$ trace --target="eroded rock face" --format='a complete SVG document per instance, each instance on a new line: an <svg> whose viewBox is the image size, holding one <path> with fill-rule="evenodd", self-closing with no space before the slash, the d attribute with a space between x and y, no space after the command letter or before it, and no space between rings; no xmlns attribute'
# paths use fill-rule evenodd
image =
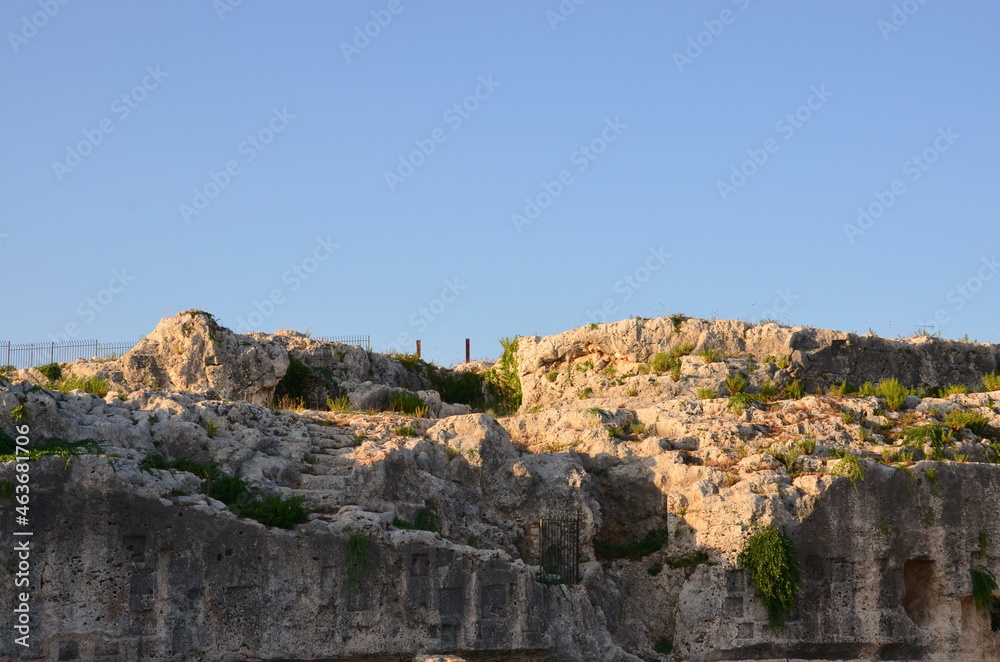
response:
<svg viewBox="0 0 1000 662"><path fill-rule="evenodd" d="M617 399L628 397L648 402L695 397L699 388L710 388L726 394L725 378L737 369L747 375L751 389L757 390L766 379L782 386L797 378L808 392L847 381L857 385L894 375L908 386L944 386L955 383L978 389L984 374L998 370L1000 346L923 337L897 340L805 327L789 327L772 323L757 325L741 321L661 318L634 320L583 327L554 336L521 338L517 355L523 392L523 411L540 404L579 399ZM649 365L657 353L667 353L685 346L689 348L676 374L649 372ZM709 348L719 356L710 360L697 355Z"/></svg>
<svg viewBox="0 0 1000 662"><path fill-rule="evenodd" d="M240 352L209 325L185 330L159 330L138 355L156 359L131 378L170 377L170 389L136 388L121 398L47 391L25 382L0 385L0 420L28 420L34 442L97 440L104 455L45 457L32 464L34 646L27 656L6 637L0 646L3 659L215 661L457 657L467 660L850 660L1000 660L990 615L975 610L969 571L980 566L1000 573L1000 524L992 498L1000 492L999 392L909 399L900 413L874 397L811 396L732 409L725 398L674 398L666 380L682 391L743 369L757 380L795 378L808 382L881 380L878 364L916 380L970 381L990 369L995 347L915 341L889 353L852 339L834 352L837 333L731 323L629 321L605 326L608 338L569 331L564 339L529 339L522 370L536 403L500 421L481 413L432 420L390 413L278 411L248 401L219 399L226 384L238 384L231 369L171 366L163 350L184 337L197 357L239 361ZM283 332L272 337L245 336L265 366L271 341L360 397L415 390L430 411L448 407L397 361ZM798 605L784 628L776 629L736 560L754 525L776 525L793 540L802 569ZM257 494L300 498L312 514L292 531L264 526L207 495L203 477L175 467L214 462L223 474L240 477ZM579 585L544 585L539 562L571 548L540 536L540 519L566 513L579 535ZM612 382L675 342L707 345L732 356L712 363L692 355L681 361L681 382L668 375L631 375L623 385ZM573 369L573 386L546 377L560 361ZM575 389L608 378L603 395L581 400ZM3 530L14 527L11 503L0 497ZM908 441L907 431L926 425L938 436ZM767 367L761 354L784 351L788 362ZM13 567L13 549L0 546L0 570ZM142 470L154 453L175 468ZM15 463L0 463L0 482L15 479ZM0 583L0 602L13 603L13 583ZM646 347L628 334L647 334L662 343Z"/></svg>
<svg viewBox="0 0 1000 662"><path fill-rule="evenodd" d="M198 311L188 311L171 318L164 318L153 332L121 358L113 361L77 361L68 368L75 374L85 377L95 375L107 379L117 388L130 391L144 387L160 390L214 390L223 398L264 404L272 399L275 387L288 369L289 361L287 351L279 342L265 340L258 341L235 333L217 323L209 314Z"/></svg>

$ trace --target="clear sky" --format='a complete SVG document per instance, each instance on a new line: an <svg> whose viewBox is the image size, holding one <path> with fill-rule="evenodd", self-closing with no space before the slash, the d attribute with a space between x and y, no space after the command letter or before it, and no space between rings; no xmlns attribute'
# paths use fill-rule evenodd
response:
<svg viewBox="0 0 1000 662"><path fill-rule="evenodd" d="M294 328L318 335L371 334L376 350L423 340L425 356L447 366L462 359L467 336L477 358L497 356L500 336L556 333L592 322L682 312L692 316L781 321L890 336L911 335L920 325L948 336L997 341L1000 141L1000 4L983 0L846 0L835 2L545 0L512 2L186 0L160 3L9 0L0 5L3 155L0 191L0 251L5 269L0 339L28 342L57 338L129 340L149 332L161 318L189 308L205 309L236 331Z"/></svg>

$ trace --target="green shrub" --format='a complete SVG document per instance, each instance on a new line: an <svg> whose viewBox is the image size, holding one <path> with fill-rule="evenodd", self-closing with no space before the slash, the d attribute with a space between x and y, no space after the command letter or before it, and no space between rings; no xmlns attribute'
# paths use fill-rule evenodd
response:
<svg viewBox="0 0 1000 662"><path fill-rule="evenodd" d="M224 503L229 506L233 506L248 494L248 486L242 479L232 476L219 475L208 479L202 485L203 492L208 496Z"/></svg>
<svg viewBox="0 0 1000 662"><path fill-rule="evenodd" d="M662 655L667 655L671 653L673 649L673 643L671 637L660 637L653 646L655 652Z"/></svg>
<svg viewBox="0 0 1000 662"><path fill-rule="evenodd" d="M743 413L748 407L761 404L752 396L744 392L738 392L729 397L726 408L737 413Z"/></svg>
<svg viewBox="0 0 1000 662"><path fill-rule="evenodd" d="M994 599L993 592L997 590L998 586L995 575L987 568L983 566L978 566L970 571L973 597L978 610L987 615L992 614Z"/></svg>
<svg viewBox="0 0 1000 662"><path fill-rule="evenodd" d="M1000 390L1000 372L991 372L983 375L983 388L987 391L992 392Z"/></svg>
<svg viewBox="0 0 1000 662"><path fill-rule="evenodd" d="M799 399L805 396L805 391L799 380L794 380L784 388L785 394L788 399Z"/></svg>
<svg viewBox="0 0 1000 662"><path fill-rule="evenodd" d="M76 442L68 442L57 439L49 439L36 442L26 449L15 452L0 454L0 462L7 462L13 460L17 457L28 457L30 461L36 461L45 456L56 456L66 458L87 454L99 455L104 454L98 442L92 439L88 439Z"/></svg>
<svg viewBox="0 0 1000 662"><path fill-rule="evenodd" d="M712 363L718 361L720 358L720 354L715 350L709 346L706 346L696 354L706 363Z"/></svg>
<svg viewBox="0 0 1000 662"><path fill-rule="evenodd" d="M62 365L58 363L49 363L37 367L36 370L44 376L50 383L54 383L58 381L62 378Z"/></svg>
<svg viewBox="0 0 1000 662"><path fill-rule="evenodd" d="M603 369L602 373L607 376L612 376L616 374L617 370L614 365L610 365Z"/></svg>
<svg viewBox="0 0 1000 662"><path fill-rule="evenodd" d="M486 381L493 386L497 400L497 412L502 415L515 412L521 406L523 395L516 355L518 349L520 336L516 336L512 338L501 338L500 343L503 349L500 359L484 376Z"/></svg>
<svg viewBox="0 0 1000 662"><path fill-rule="evenodd" d="M357 585L356 571L359 565L366 575L371 574L371 565L368 557L370 542L368 538L362 534L354 534L349 539L347 545L347 559L346 559L348 582L352 587Z"/></svg>
<svg viewBox="0 0 1000 662"><path fill-rule="evenodd" d="M585 387L578 392L579 399L586 399L590 398L593 394L593 387Z"/></svg>
<svg viewBox="0 0 1000 662"><path fill-rule="evenodd" d="M744 392L748 384L747 378L741 373L735 373L728 376L725 381L729 395L734 395Z"/></svg>
<svg viewBox="0 0 1000 662"><path fill-rule="evenodd" d="M856 393L858 389L848 381L840 382L842 383L832 385L828 390L828 394L832 397L842 397Z"/></svg>
<svg viewBox="0 0 1000 662"><path fill-rule="evenodd" d="M857 490L857 482L865 478L864 468L861 462L860 458L848 452L843 452L839 460L831 471L831 475L847 477Z"/></svg>
<svg viewBox="0 0 1000 662"><path fill-rule="evenodd" d="M782 355L777 359L776 364L779 369L786 370L790 365L790 355Z"/></svg>
<svg viewBox="0 0 1000 662"><path fill-rule="evenodd" d="M779 387L770 379L765 379L760 385L758 395L765 402L770 402L778 398L780 391Z"/></svg>
<svg viewBox="0 0 1000 662"><path fill-rule="evenodd" d="M198 463L185 459L173 461L170 467L177 470L191 473L197 476L207 480L214 478L219 475L219 469L217 464L213 462Z"/></svg>
<svg viewBox="0 0 1000 662"><path fill-rule="evenodd" d="M661 374L667 371L672 367L672 363L668 353L660 352L655 354L653 358L650 362L650 367L652 371L658 374Z"/></svg>
<svg viewBox="0 0 1000 662"><path fill-rule="evenodd" d="M961 384L948 384L943 394L947 397L948 396L962 394L967 394L969 390L968 386Z"/></svg>
<svg viewBox="0 0 1000 662"><path fill-rule="evenodd" d="M57 389L61 392L66 393L70 391L79 389L89 394L92 394L102 398L106 396L109 390L109 382L95 376L84 378L70 374L58 382Z"/></svg>
<svg viewBox="0 0 1000 662"><path fill-rule="evenodd" d="M168 462L159 453L151 453L144 458L140 463L139 468L144 471L155 469L167 470L171 468Z"/></svg>
<svg viewBox="0 0 1000 662"><path fill-rule="evenodd" d="M945 423L954 430L968 429L976 435L985 436L989 429L989 418L977 411L966 411L952 410L945 415Z"/></svg>
<svg viewBox="0 0 1000 662"><path fill-rule="evenodd" d="M770 623L773 627L781 628L794 607L798 589L800 570L797 553L791 540L773 526L759 528L752 533L738 557L738 564L745 572L766 606Z"/></svg>
<svg viewBox="0 0 1000 662"><path fill-rule="evenodd" d="M458 372L441 368L435 368L430 374L431 388L439 393L444 402L469 405L474 411L484 411L487 407L500 400L499 395L493 385L487 382L485 375L471 371L462 371Z"/></svg>
<svg viewBox="0 0 1000 662"><path fill-rule="evenodd" d="M668 557L663 560L663 564L672 568L691 568L703 564L709 563L709 555L703 550L698 550L689 554L682 556Z"/></svg>
<svg viewBox="0 0 1000 662"><path fill-rule="evenodd" d="M350 411L350 399L347 395L334 398L328 398L326 403L328 411L343 412Z"/></svg>
<svg viewBox="0 0 1000 662"><path fill-rule="evenodd" d="M876 396L876 388L873 382L869 381L865 381L859 389L859 394L863 396Z"/></svg>
<svg viewBox="0 0 1000 662"><path fill-rule="evenodd" d="M415 429L411 426L403 426L392 429L393 433L400 436L410 437L414 437L419 436Z"/></svg>
<svg viewBox="0 0 1000 662"><path fill-rule="evenodd" d="M707 387L703 387L698 389L696 394L698 399L713 399L718 397L718 392L714 389Z"/></svg>
<svg viewBox="0 0 1000 662"><path fill-rule="evenodd" d="M615 544L599 538L594 540L594 547L595 555L598 560L613 560L622 559L639 560L661 549L669 541L669 532L666 528L650 530L644 538L619 544Z"/></svg>
<svg viewBox="0 0 1000 662"><path fill-rule="evenodd" d="M419 396L415 393L408 391L392 391L389 396L388 410L409 415L414 415L420 410L425 410L426 406Z"/></svg>
<svg viewBox="0 0 1000 662"><path fill-rule="evenodd" d="M550 382L555 382L558 376L558 372L550 372L546 374L546 379Z"/></svg>
<svg viewBox="0 0 1000 662"><path fill-rule="evenodd" d="M881 380L875 388L875 394L884 400L888 408L893 411L897 411L901 409L907 396L909 393L907 388L903 386L896 377Z"/></svg>
<svg viewBox="0 0 1000 662"><path fill-rule="evenodd" d="M681 327L685 321L686 321L690 318L683 314L675 314L668 317L673 325L675 332L679 332Z"/></svg>
<svg viewBox="0 0 1000 662"><path fill-rule="evenodd" d="M252 518L267 526L272 526L289 529L308 520L309 511L303 505L304 497L294 497L285 499L278 495L270 494L259 500L251 500L239 501L231 509L237 516Z"/></svg>
<svg viewBox="0 0 1000 662"><path fill-rule="evenodd" d="M295 356L289 354L289 366L284 375L275 388L273 406L277 407L278 403L298 401L304 404L309 398L314 379L311 369Z"/></svg>
<svg viewBox="0 0 1000 662"><path fill-rule="evenodd" d="M436 508L432 505L420 509L416 515L414 523L414 529L435 532L440 532L440 520Z"/></svg>
<svg viewBox="0 0 1000 662"><path fill-rule="evenodd" d="M942 451L948 447L953 446L953 430L937 422L911 427L904 430L902 436L904 444L908 446L923 447L924 444L929 443L936 451Z"/></svg>
<svg viewBox="0 0 1000 662"><path fill-rule="evenodd" d="M795 466L802 453L801 447L797 445L789 447L786 451L780 452L772 452L773 457L783 464L788 474L792 476L796 474Z"/></svg>
<svg viewBox="0 0 1000 662"><path fill-rule="evenodd" d="M19 404L11 408L9 415L10 420L15 423L26 422L29 420L29 411L25 404Z"/></svg>

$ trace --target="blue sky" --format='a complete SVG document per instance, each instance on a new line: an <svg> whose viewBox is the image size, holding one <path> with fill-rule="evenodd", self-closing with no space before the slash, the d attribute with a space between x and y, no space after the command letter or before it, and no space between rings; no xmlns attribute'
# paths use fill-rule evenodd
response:
<svg viewBox="0 0 1000 662"><path fill-rule="evenodd" d="M371 334L376 350L423 341L425 356L446 365L459 361L470 336L475 357L496 356L501 336L556 333L591 322L670 313L754 320L770 316L792 323L894 336L911 334L921 325L947 336L1000 341L994 322L1000 296L997 185L1000 5L984 1L852 0L836 3L736 1L620 2L558 0L506 3L197 1L151 3L12 0L0 6L3 143L0 240L6 275L0 339L28 342L56 338L126 340L148 333L161 318L191 307L207 310L235 330L310 329L314 335Z"/></svg>

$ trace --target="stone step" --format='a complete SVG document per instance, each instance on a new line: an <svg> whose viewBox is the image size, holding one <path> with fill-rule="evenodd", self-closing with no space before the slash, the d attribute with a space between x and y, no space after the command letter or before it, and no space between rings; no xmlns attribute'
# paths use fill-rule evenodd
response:
<svg viewBox="0 0 1000 662"><path fill-rule="evenodd" d="M318 512L328 512L337 510L342 506L351 504L353 500L350 493L342 491L338 492L336 491L301 489L292 489L283 491L286 497L302 497L304 506L310 510Z"/></svg>
<svg viewBox="0 0 1000 662"><path fill-rule="evenodd" d="M354 486L350 476L346 475L324 474L317 475L303 474L301 477L301 489L320 490L328 490L343 491Z"/></svg>
<svg viewBox="0 0 1000 662"><path fill-rule="evenodd" d="M311 441L315 447L338 449L352 448L356 446L356 441L352 435L311 435Z"/></svg>

